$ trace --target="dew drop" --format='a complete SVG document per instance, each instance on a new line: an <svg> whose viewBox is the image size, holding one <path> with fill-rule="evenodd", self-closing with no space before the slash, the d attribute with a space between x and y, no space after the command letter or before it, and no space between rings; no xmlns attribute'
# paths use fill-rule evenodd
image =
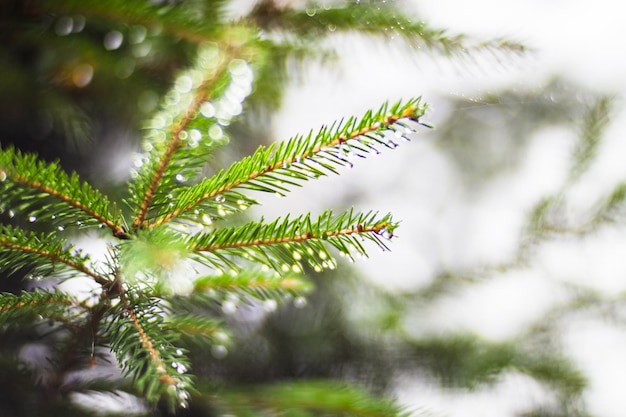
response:
<svg viewBox="0 0 626 417"><path fill-rule="evenodd" d="M215 201L218 203L224 203L226 199L225 198L223 195L218 195L215 197Z"/></svg>
<svg viewBox="0 0 626 417"><path fill-rule="evenodd" d="M191 140L197 142L202 139L202 134L200 130L196 129L191 129L189 132L190 141Z"/></svg>
<svg viewBox="0 0 626 417"><path fill-rule="evenodd" d="M188 132L183 130L183 131L180 132L178 136L180 140L186 140L189 136Z"/></svg>
<svg viewBox="0 0 626 417"><path fill-rule="evenodd" d="M237 201L238 206L240 210L246 210L248 208L248 204L243 200L241 200L241 199Z"/></svg>
<svg viewBox="0 0 626 417"><path fill-rule="evenodd" d="M148 40L146 40L146 41L133 46L133 55L137 58L142 58L147 56L150 52L152 48L152 43Z"/></svg>
<svg viewBox="0 0 626 417"><path fill-rule="evenodd" d="M65 229L65 227L63 226L58 226L58 230L60 231L64 231Z"/></svg>
<svg viewBox="0 0 626 417"><path fill-rule="evenodd" d="M281 266L281 270L284 272L288 272L290 269L290 268L288 264L284 264Z"/></svg>
<svg viewBox="0 0 626 417"><path fill-rule="evenodd" d="M91 81L93 77L94 71L93 67L88 64L85 63L77 65L73 70L72 73L72 80L75 86L82 88L88 85Z"/></svg>
<svg viewBox="0 0 626 417"><path fill-rule="evenodd" d="M175 180L180 183L184 182L185 180L185 179L184 175L183 175L179 173L175 176Z"/></svg>
<svg viewBox="0 0 626 417"><path fill-rule="evenodd" d="M305 297L298 297L296 298L295 298L293 303L295 307L300 309L305 307L307 305L307 301Z"/></svg>
<svg viewBox="0 0 626 417"><path fill-rule="evenodd" d="M322 271L322 267L319 265L315 265L314 267L314 271L319 273L320 272Z"/></svg>
<svg viewBox="0 0 626 417"><path fill-rule="evenodd" d="M277 303L275 300L269 299L270 300L266 300L263 304L263 309L267 312L272 312L276 311L277 307Z"/></svg>
<svg viewBox="0 0 626 417"><path fill-rule="evenodd" d="M60 36L64 36L69 34L72 32L74 24L73 19L65 16L58 19L55 25L55 30L56 34Z"/></svg>
<svg viewBox="0 0 626 417"><path fill-rule="evenodd" d="M9 210L8 213L9 218L13 218L15 216L15 212L13 210Z"/></svg>
<svg viewBox="0 0 626 417"><path fill-rule="evenodd" d="M86 20L84 16L78 15L73 18L73 28L72 32L77 33L82 32L85 26L86 22Z"/></svg>
<svg viewBox="0 0 626 417"><path fill-rule="evenodd" d="M302 268L299 265L295 264L291 266L293 267L291 268L293 272L297 273L301 273L302 272Z"/></svg>
<svg viewBox="0 0 626 417"><path fill-rule="evenodd" d="M187 372L188 370L188 368L183 364L179 364L176 368L176 370L179 374L183 374Z"/></svg>
<svg viewBox="0 0 626 417"><path fill-rule="evenodd" d="M316 12L316 9L314 8L307 8L306 10L306 14L311 17L315 16Z"/></svg>
<svg viewBox="0 0 626 417"><path fill-rule="evenodd" d="M176 82L175 87L178 92L182 93L186 93L190 92L193 87L193 79L188 75L184 75L180 77L176 80Z"/></svg>
<svg viewBox="0 0 626 417"><path fill-rule="evenodd" d="M296 260L301 260L302 258L302 254L298 251L294 251L292 254L293 258Z"/></svg>
<svg viewBox="0 0 626 417"><path fill-rule="evenodd" d="M223 206L219 205L217 211L218 215L222 217L226 216L227 213L226 212Z"/></svg>
<svg viewBox="0 0 626 417"><path fill-rule="evenodd" d="M204 102L200 107L199 112L205 117L210 118L215 116L215 109L214 105L210 102Z"/></svg>
<svg viewBox="0 0 626 417"><path fill-rule="evenodd" d="M207 226L210 226L213 222L212 218L209 215L205 214L204 214L201 219L203 224Z"/></svg>
<svg viewBox="0 0 626 417"><path fill-rule="evenodd" d="M208 133L210 137L214 140L218 140L222 138L223 136L223 131L221 127L217 125L213 125L208 129Z"/></svg>
<svg viewBox="0 0 626 417"><path fill-rule="evenodd" d="M146 37L147 33L147 31L145 27L141 26L136 26L132 28L131 27L129 34L129 42L132 44L138 44L144 41Z"/></svg>
<svg viewBox="0 0 626 417"><path fill-rule="evenodd" d="M325 251L320 250L318 254L319 258L322 259L327 259L328 256L327 255Z"/></svg>
<svg viewBox="0 0 626 417"><path fill-rule="evenodd" d="M219 341L224 343L228 341L229 340L229 336L226 333L222 332L217 332L214 334L214 338Z"/></svg>
<svg viewBox="0 0 626 417"><path fill-rule="evenodd" d="M183 355L183 351L181 349L177 349L176 352L176 354L180 356Z"/></svg>
<svg viewBox="0 0 626 417"><path fill-rule="evenodd" d="M336 29L336 25L332 24L330 24L328 25L328 29L330 32L334 32Z"/></svg>
<svg viewBox="0 0 626 417"><path fill-rule="evenodd" d="M37 219L36 216L32 215L28 218L28 219L30 223L34 223Z"/></svg>
<svg viewBox="0 0 626 417"><path fill-rule="evenodd" d="M226 357L228 353L228 352L225 346L221 345L213 345L211 349L211 353L214 358L218 359L222 359Z"/></svg>
<svg viewBox="0 0 626 417"><path fill-rule="evenodd" d="M232 301L225 301L222 305L222 310L224 314L231 315L235 313L237 309L237 305Z"/></svg>
<svg viewBox="0 0 626 417"><path fill-rule="evenodd" d="M110 31L105 35L103 43L106 50L115 50L119 48L122 44L123 40L123 34L118 31L114 30Z"/></svg>

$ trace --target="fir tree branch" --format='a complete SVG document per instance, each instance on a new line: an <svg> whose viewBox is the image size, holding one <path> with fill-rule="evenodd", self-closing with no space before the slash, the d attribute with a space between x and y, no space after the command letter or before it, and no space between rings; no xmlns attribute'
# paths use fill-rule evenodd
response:
<svg viewBox="0 0 626 417"><path fill-rule="evenodd" d="M331 381L298 381L260 387L248 387L244 390L224 389L216 399L216 403L224 413L239 415L254 415L261 414L270 417L278 417L286 414L295 416L306 415L323 415L347 417L355 416L368 417L409 417L410 413L390 401L386 401L375 397L356 387L350 387Z"/></svg>
<svg viewBox="0 0 626 417"><path fill-rule="evenodd" d="M70 177L60 168L57 162L48 163L38 160L36 156L31 154L25 154L10 147L5 149L0 149L0 198L10 204L18 204L22 211L30 211L30 222L46 219L54 223L64 222L64 227L68 222L72 222L83 225L94 223L105 225L118 237L126 235L124 229L121 225L121 216L116 206L110 203L108 198L92 187L87 183L81 181L75 172Z"/></svg>
<svg viewBox="0 0 626 417"><path fill-rule="evenodd" d="M40 317L52 320L58 320L64 322L68 322L68 316L72 316L75 313L70 313L70 309L81 307L77 300L76 300L68 294L55 291L38 290L32 291L23 291L18 295L7 293L0 293L0 330L5 326L23 326L26 321Z"/></svg>
<svg viewBox="0 0 626 417"><path fill-rule="evenodd" d="M337 173L335 166L353 165L348 158L357 157L363 158L370 152L380 153L375 147L381 146L392 148L398 146L394 140L405 138L416 128L408 124L409 120L418 123L426 108L418 98L405 103L399 102L391 106L385 104L376 113L368 112L359 120L353 117L342 123L328 127L324 127L315 135L297 136L278 145L272 145L267 148L261 147L252 155L232 165L226 170L193 186L181 191L173 205L159 215L150 227L159 226L198 207L205 213L208 209L212 214L231 201L230 207L235 211L239 205L247 207L255 200L243 200L240 193L233 194L233 189L246 188L259 191L276 193L281 195L289 190L284 185L297 186L299 182L326 175L330 172ZM395 134L393 140L384 133L392 129ZM241 201L240 205L231 203Z"/></svg>
<svg viewBox="0 0 626 417"><path fill-rule="evenodd" d="M223 292L236 292L248 295L261 300L267 299L285 294L299 295L308 292L312 290L312 284L302 276L294 274L278 275L265 271L245 270L235 274L210 275L198 278L194 283L194 292L199 293L214 292L218 295Z"/></svg>
<svg viewBox="0 0 626 417"><path fill-rule="evenodd" d="M88 275L101 285L105 285L111 283L108 279L96 273L86 266L86 262L89 260L88 256L73 252L71 247L65 249L66 242L58 239L56 233L44 234L39 234L24 231L18 228L0 224L0 259L10 270L14 272L23 267L27 268L35 274L43 274L55 271L55 266L61 264L73 271Z"/></svg>
<svg viewBox="0 0 626 417"><path fill-rule="evenodd" d="M148 401L154 404L163 396L167 399L172 409L179 406L186 406L188 395L186 390L190 383L190 377L186 375L189 365L181 350L172 345L173 333L167 332L163 317L163 313L158 300L135 295L132 291L127 291L120 296L120 302L108 316L111 320L105 330L111 341L111 348L122 365L125 372L132 377L134 383Z"/></svg>
<svg viewBox="0 0 626 417"><path fill-rule="evenodd" d="M221 321L202 315L187 313L179 313L173 315L168 318L167 323L173 330L177 331L193 340L198 337L206 338L212 343L222 343L229 338L224 329Z"/></svg>
<svg viewBox="0 0 626 417"><path fill-rule="evenodd" d="M499 51L503 52L522 53L526 48L520 43L504 39L496 39L484 41L476 41L463 34L449 35L445 30L433 28L423 21L409 18L401 11L396 9L391 2L381 2L377 0L347 1L342 4L332 6L308 3L305 10L277 6L273 0L266 0L258 3L249 18L267 30L280 29L297 34L302 37L317 37L332 36L334 32L351 31L378 36L383 36L389 39L402 38L412 46L418 49L424 46L429 49L447 55L469 55L473 52L484 50L494 52Z"/></svg>
<svg viewBox="0 0 626 417"><path fill-rule="evenodd" d="M574 152L574 163L572 175L574 180L584 173L594 158L603 136L605 130L610 122L613 100L609 97L604 96L597 99L588 109L583 116L582 125L579 142Z"/></svg>
<svg viewBox="0 0 626 417"><path fill-rule="evenodd" d="M393 232L397 225L389 215L380 217L377 212L355 213L351 210L334 217L331 211L324 212L313 222L308 214L292 219L288 217L275 219L272 223L254 222L238 227L220 229L210 234L200 234L189 237L187 243L190 250L198 254L200 260L218 268L234 268L234 264L226 256L236 256L265 265L283 273L292 271L297 273L302 271L301 261L305 261L315 270L319 272L324 268L335 268L335 262L324 244L332 245L339 250L341 254L352 260L354 255L367 256L366 250L362 244L360 239L372 241L383 250L388 250L384 241L393 238Z"/></svg>
<svg viewBox="0 0 626 417"><path fill-rule="evenodd" d="M152 208L168 207L173 194L185 186L181 183L194 179L198 174L209 153L215 148L227 142L227 137L223 135L221 125L227 125L235 115L225 110L220 100L229 93L231 102L236 95L243 101L251 89L252 73L247 63L256 52L256 48L251 42L245 45L233 43L230 47L221 49L214 46L200 48L195 68L180 75L170 98L172 102L168 102L167 98L163 109L153 120L150 126L151 132L146 138L146 146L152 149L131 187L131 204L139 207L133 223L134 228L147 226L147 219ZM163 130L161 123L172 120ZM202 80L198 82L199 74L202 74Z"/></svg>
<svg viewBox="0 0 626 417"><path fill-rule="evenodd" d="M201 84L191 103L172 127L168 134L169 142L163 152L156 160L156 167L149 166L149 170L150 178L138 211L132 225L135 229L144 223L155 195L162 183L162 179L172 160L175 153L182 147L184 143L181 138L181 134L195 115L196 115L201 104L210 98L215 83L226 70L227 66L227 62L223 59L221 64L217 70L215 75L211 76Z"/></svg>

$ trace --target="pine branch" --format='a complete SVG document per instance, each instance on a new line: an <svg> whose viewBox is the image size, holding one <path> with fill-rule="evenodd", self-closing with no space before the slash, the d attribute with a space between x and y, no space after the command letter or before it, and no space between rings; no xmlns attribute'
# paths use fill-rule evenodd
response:
<svg viewBox="0 0 626 417"><path fill-rule="evenodd" d="M294 416L323 415L347 417L355 416L368 417L407 417L411 414L391 402L377 398L358 388L350 387L331 381L308 381L304 382L290 382L269 386L249 388L244 390L224 390L216 397L216 402L223 413L238 415L256 415L261 414L269 417L286 416Z"/></svg>
<svg viewBox="0 0 626 417"><path fill-rule="evenodd" d="M22 327L27 322L41 318L52 320L65 322L76 313L75 309L80 307L78 301L68 294L55 291L36 290L28 292L24 291L18 295L7 293L0 293L0 329L6 329L6 327L17 326Z"/></svg>
<svg viewBox="0 0 626 417"><path fill-rule="evenodd" d="M286 7L278 7L273 0L267 0L260 2L249 17L262 27L268 29L279 29L298 34L302 37L322 37L331 36L334 32L350 31L377 36L383 36L388 39L401 38L417 49L424 47L445 55L462 55L471 56L472 52L481 51L523 53L526 49L523 44L504 39L496 39L485 41L476 41L462 34L450 35L445 30L432 28L424 21L411 19L395 8L391 2L382 2L375 0L350 1L331 7L319 4L307 4L305 11Z"/></svg>
<svg viewBox="0 0 626 417"><path fill-rule="evenodd" d="M232 165L226 170L181 191L172 205L161 211L150 227L162 225L181 215L187 220L198 221L198 215L191 210L218 218L229 211L243 210L256 202L233 190L241 188L284 195L290 186L299 186L300 182L338 172L336 166L353 166L350 160L356 157L363 158L371 152L379 153L378 147L396 148L398 144L394 141L401 138L408 140L407 136L415 132L415 127L409 123L418 123L426 108L418 98L405 103L399 102L391 106L385 104L376 113L368 112L360 120L352 117L345 122L323 128L315 135L311 132L306 137L301 135L276 145L266 148L262 146L252 155ZM389 131L393 131L393 135L388 135Z"/></svg>
<svg viewBox="0 0 626 417"><path fill-rule="evenodd" d="M198 337L207 340L212 344L222 344L230 338L226 332L221 321L202 315L187 313L180 313L172 315L168 318L167 323L173 330L179 332L182 336L186 336L190 341L197 342Z"/></svg>
<svg viewBox="0 0 626 417"><path fill-rule="evenodd" d="M227 142L222 126L230 124L231 120L241 112L241 104L252 89L252 72L247 61L253 52L253 48L238 46L223 50L213 46L205 46L199 52L195 68L185 72L177 78L176 85L166 98L163 110L153 118L148 127L151 131L146 137L145 147L152 150L141 162L142 165L131 187L131 196L130 205L139 207L133 223L133 227L146 226L150 210L156 208L169 207L174 192L183 187L184 183L195 179L210 152Z"/></svg>
<svg viewBox="0 0 626 417"><path fill-rule="evenodd" d="M86 183L81 181L77 174L67 175L59 166L57 162L47 163L37 159L35 155L22 153L10 147L5 149L0 149L0 200L9 204L15 204L24 212L28 212L28 221L33 222L40 220L48 221L54 224L59 224L61 229L65 228L68 224L76 224L80 226L103 225L111 229L114 235L119 237L125 234L121 219L121 214L115 205L110 203L107 197Z"/></svg>
<svg viewBox="0 0 626 417"><path fill-rule="evenodd" d="M106 316L110 318L105 330L106 334L111 339L111 348L126 374L132 377L134 385L139 389L148 402L154 404L162 397L166 398L172 410L178 407L186 407L188 396L187 390L190 386L191 379L187 373L189 364L182 350L175 347L172 343L177 334L168 331L163 318L164 313L156 299L149 299L135 294L131 291L126 291L120 299L120 303Z"/></svg>
<svg viewBox="0 0 626 417"><path fill-rule="evenodd" d="M268 271L259 271L247 269L235 274L208 275L195 280L194 293L204 293L211 292L216 297L222 298L229 293L237 293L260 300L266 300L284 296L288 294L296 296L306 293L312 290L312 284L302 276L294 274L277 275Z"/></svg>
<svg viewBox="0 0 626 417"><path fill-rule="evenodd" d="M61 273L55 266L61 266L72 275L82 273L92 278L101 285L106 285L110 283L108 279L96 273L87 266L89 259L88 255L83 255L71 246L67 247L67 242L58 238L56 233L38 234L6 225L0 225L0 260L9 272L15 272L22 268L26 268L34 275L46 275L52 272Z"/></svg>
<svg viewBox="0 0 626 417"><path fill-rule="evenodd" d="M574 152L574 163L572 175L575 179L584 173L593 160L595 156L605 130L609 124L613 102L612 98L606 97L601 97L595 101L585 113L582 120L583 124L581 131L579 142Z"/></svg>
<svg viewBox="0 0 626 417"><path fill-rule="evenodd" d="M311 220L310 215L303 215L291 220L288 216L277 219L269 224L262 222L254 222L238 227L220 229L210 234L200 234L190 237L187 241L190 250L197 254L196 259L219 269L228 268L236 270L236 266L228 257L235 256L265 265L283 273L302 271L301 261L306 261L316 272L326 268L334 269L336 264L324 243L331 245L338 249L340 253L352 260L355 255L368 256L360 239L372 241L383 250L388 250L384 241L393 238L393 232L397 225L389 215L380 217L377 213L355 213L351 210L334 217L331 211L327 211L320 215L317 220Z"/></svg>

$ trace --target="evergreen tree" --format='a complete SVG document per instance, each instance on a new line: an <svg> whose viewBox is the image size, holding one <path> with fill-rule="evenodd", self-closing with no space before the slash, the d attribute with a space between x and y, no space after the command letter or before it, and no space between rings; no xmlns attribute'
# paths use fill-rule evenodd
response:
<svg viewBox="0 0 626 417"><path fill-rule="evenodd" d="M266 0L241 13L228 12L229 1L192 0L181 2L51 0L8 3L3 6L3 86L4 128L0 158L0 206L3 218L0 239L0 272L23 279L14 291L0 294L3 387L16 377L22 389L27 372L47 397L29 403L27 394L5 399L6 414L17 415L81 412L65 400L89 392L116 397L121 404L135 394L144 399L147 407L121 413L182 412L191 405L195 411L240 415L401 415L403 410L356 387L306 380L248 389L217 386L210 366L191 377L193 350L222 359L232 338L226 317L242 305L260 305L272 311L285 299L301 306L313 286L308 274L336 268L336 254L354 260L376 246L386 251L399 223L390 215L348 209L338 214L327 210L318 216L288 213L274 220L247 220L239 213L256 204L255 193L284 194L308 181L331 174L362 159L415 137L427 107L417 98L396 102L259 149L229 166L212 172L208 159L240 132L262 135L262 124L254 122L279 104L288 65L311 58L326 59L331 54L318 43L321 38L345 30L377 36L401 36L409 47L423 46L448 56L469 56L476 50L520 52L524 47L509 41L477 42L460 35L450 35L404 16L389 3L365 2L297 7ZM130 181L124 187L98 180L110 193L95 187L73 171L86 168L75 158L87 139L101 140L111 114L123 112L135 128L144 117L135 104L152 116L142 126L141 152L136 155ZM33 340L46 345L44 365L25 368L14 359ZM56 285L80 276L91 284L88 298L79 296ZM93 253L79 245L86 234L102 241L105 253ZM126 378L112 378L102 373L109 361L118 364ZM152 111L153 91L158 91L158 111Z"/></svg>

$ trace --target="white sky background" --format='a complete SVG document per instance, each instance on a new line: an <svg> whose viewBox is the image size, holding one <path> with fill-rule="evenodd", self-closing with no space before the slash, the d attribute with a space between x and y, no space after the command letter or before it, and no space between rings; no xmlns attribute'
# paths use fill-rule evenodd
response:
<svg viewBox="0 0 626 417"><path fill-rule="evenodd" d="M309 68L302 84L290 90L282 112L276 119L277 140L332 122L342 116L357 115L386 101L422 95L433 107L428 119L436 124L449 115L442 97L457 96L480 99L481 95L507 87L523 90L538 89L556 75L589 90L620 95L626 88L626 30L624 6L615 1L533 0L529 1L485 0L454 0L412 1L405 4L433 26L488 38L502 36L522 41L535 50L526 57L474 65L450 64L420 54L417 60L391 42L366 44L348 36L343 39L341 69ZM345 196L360 195L353 203L359 208L393 212L402 222L391 252L357 264L370 280L392 291L419 288L429 283L437 271L505 261L514 253L525 213L542 197L559 189L567 170L574 130L552 129L535 134L520 168L489 185L483 193L469 201L464 195L457 168L432 145L437 135L429 135L362 162L338 178L320 179L284 199L266 202L262 212L269 217L286 212L317 212L329 207L342 208ZM626 231L622 228L609 228L581 241L544 245L531 269L510 272L440 302L427 311L416 306L415 316L408 319L407 331L418 336L431 332L472 331L494 341L509 338L537 319L549 309L568 298L563 285L573 283L609 296L626 290ZM589 411L598 417L621 417L626 407L626 332L601 322L584 319L565 325L562 338L566 350L589 377L590 385L585 398ZM550 401L536 384L519 375L511 373L495 386L475 394L442 392L411 375L399 376L397 394L401 401L448 417L513 417L533 403ZM626 179L624 116L619 106L599 156L599 163L590 170L587 180L571 193L581 210L621 178Z"/></svg>

